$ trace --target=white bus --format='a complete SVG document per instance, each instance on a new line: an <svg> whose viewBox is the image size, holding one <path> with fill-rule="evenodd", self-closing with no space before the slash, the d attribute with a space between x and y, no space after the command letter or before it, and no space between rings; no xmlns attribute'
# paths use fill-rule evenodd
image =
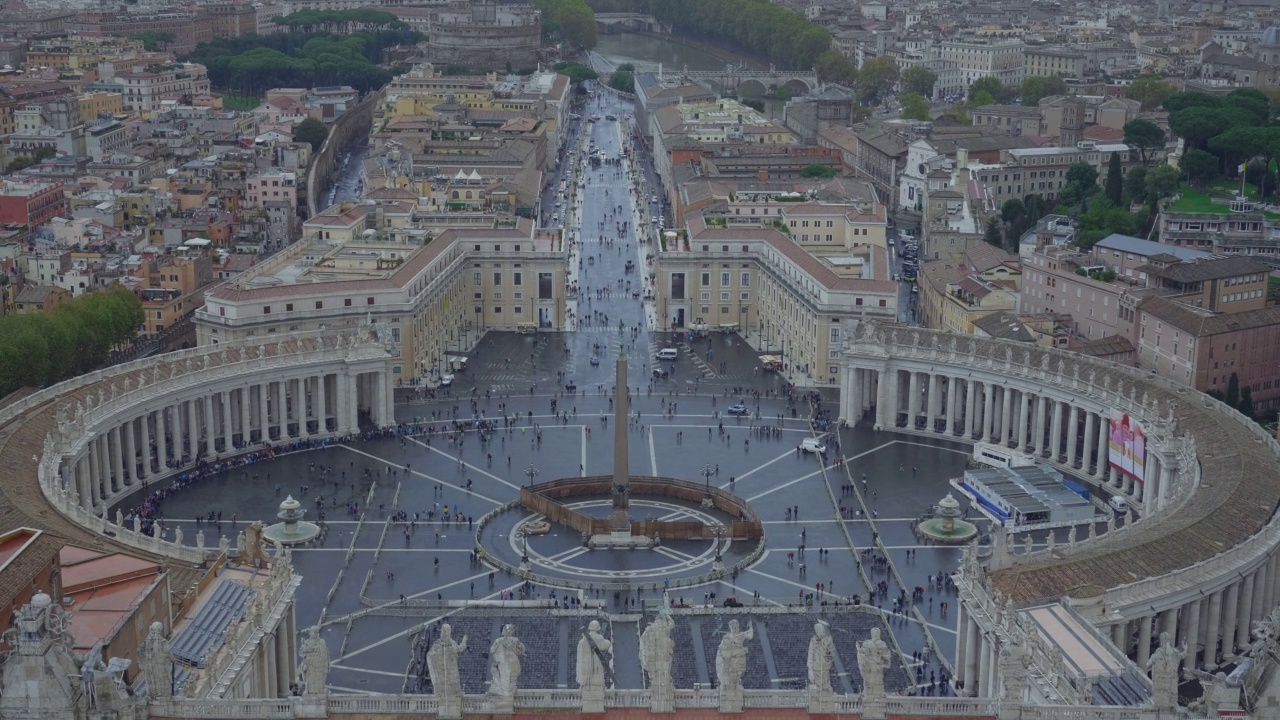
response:
<svg viewBox="0 0 1280 720"><path fill-rule="evenodd" d="M999 468L1022 467L1029 467L1037 464L1032 456L997 445L988 443L975 443L973 447L973 460L978 463Z"/></svg>

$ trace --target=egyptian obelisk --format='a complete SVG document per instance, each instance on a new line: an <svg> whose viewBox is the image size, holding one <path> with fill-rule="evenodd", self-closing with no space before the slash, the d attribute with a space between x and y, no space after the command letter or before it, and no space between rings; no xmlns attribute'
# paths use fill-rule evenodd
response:
<svg viewBox="0 0 1280 720"><path fill-rule="evenodd" d="M615 414L614 465L612 483L612 507L613 511L612 534L616 537L622 535L630 536L631 528L629 513L629 492L628 399L627 360L626 355L620 353L616 362L615 395Z"/></svg>

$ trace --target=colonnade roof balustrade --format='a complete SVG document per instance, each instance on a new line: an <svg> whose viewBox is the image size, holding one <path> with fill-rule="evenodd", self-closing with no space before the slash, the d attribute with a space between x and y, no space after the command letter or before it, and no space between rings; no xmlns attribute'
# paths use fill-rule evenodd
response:
<svg viewBox="0 0 1280 720"><path fill-rule="evenodd" d="M16 560L27 569L12 564L5 569L15 578L34 573L54 556L64 542L103 551L149 555L146 549L123 544L83 526L54 509L40 484L41 463L45 464L49 492L55 492L57 456L94 426L120 413L122 422L153 401L156 410L167 392L225 376L246 377L253 372L273 374L285 367L333 361L338 358L379 359L387 356L380 346L357 341L354 333L339 335L331 331L283 335L269 339L257 338L185 350L115 366L74 378L37 392L0 409L0 466L5 469L5 481L0 483L0 534L23 526L43 531L41 542ZM0 602L11 600L26 583L0 583Z"/></svg>
<svg viewBox="0 0 1280 720"><path fill-rule="evenodd" d="M1143 518L1133 528L1055 554L1037 553L987 575L993 588L1020 605L1057 600L1074 589L1091 585L1103 587L1114 597L1118 588L1163 595L1174 591L1178 575L1201 563L1220 563L1225 574L1235 565L1220 554L1234 550L1243 558L1254 543L1273 541L1271 532L1257 535L1274 523L1280 491L1280 445L1254 421L1199 392L1134 369L1067 352L1006 341L864 322L852 335L847 352L854 367L927 371L1016 387L1054 389L1085 408L1105 407L1140 419L1152 443L1164 438L1177 462L1189 466L1199 463L1199 480L1171 506Z"/></svg>

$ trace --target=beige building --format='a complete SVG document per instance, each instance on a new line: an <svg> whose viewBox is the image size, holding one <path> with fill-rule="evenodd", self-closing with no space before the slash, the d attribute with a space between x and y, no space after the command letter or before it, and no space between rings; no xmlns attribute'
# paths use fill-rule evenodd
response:
<svg viewBox="0 0 1280 720"><path fill-rule="evenodd" d="M830 210L802 205L778 221L785 231L762 219L719 223L720 218L697 216L688 222L688 240L673 240L658 257L656 276L658 315L674 331L702 324L709 328L737 328L760 351L780 356L786 375L803 384L837 383L844 320L870 317L891 320L897 317L897 284L891 280L888 254L883 243L883 205L876 205L867 215L880 214L879 232L863 235L858 213L848 216L843 242L836 241L836 222ZM805 222L810 223L809 241L796 242L797 235L804 236ZM832 224L832 240L826 240L828 219Z"/></svg>
<svg viewBox="0 0 1280 720"><path fill-rule="evenodd" d="M206 306L196 313L198 344L207 345L246 337L329 328L353 328L369 317L385 328L393 357L392 372L396 382L428 377L434 368L443 368L448 353L469 351L471 341L489 329L539 328L557 331L565 327L567 253L559 233L536 229L529 219L500 227L447 230L427 242L401 242L380 236L368 207L361 205L316 223L313 217L303 241L206 293Z"/></svg>
<svg viewBox="0 0 1280 720"><path fill-rule="evenodd" d="M922 266L918 284L921 318L924 326L964 334L978 334L976 322L996 312L1017 313L1021 271L1018 259L984 242L974 245L962 253L950 255L952 259L927 262Z"/></svg>
<svg viewBox="0 0 1280 720"><path fill-rule="evenodd" d="M1045 47L1041 48L1027 47L1024 52L1024 72L1026 77L1058 77L1072 79L1082 78L1087 63L1085 54L1060 48Z"/></svg>

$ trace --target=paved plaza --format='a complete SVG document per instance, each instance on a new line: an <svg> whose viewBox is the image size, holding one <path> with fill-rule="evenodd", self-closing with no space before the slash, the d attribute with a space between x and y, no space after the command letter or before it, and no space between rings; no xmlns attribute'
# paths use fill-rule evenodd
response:
<svg viewBox="0 0 1280 720"><path fill-rule="evenodd" d="M203 525L209 547L223 534L232 542L250 521L275 522L275 509L287 494L299 499L313 522L323 510L327 531L318 543L294 550L294 566L304 579L297 603L299 627L322 622L334 661L329 683L336 692L400 692L413 674L413 638L427 624L448 616L472 632L477 663L502 617L514 617L527 644L541 636L530 676L546 687L568 686L571 650L580 621L519 610L465 610L459 601L523 598L575 608L586 602L614 613L638 612L659 599L667 582L674 603L721 605L730 595L749 606L780 607L859 602L876 610L834 616L833 623L886 624L907 657L926 647L925 628L914 615L892 613L894 597L956 570L960 549L919 544L911 522L949 492L948 480L962 474L970 450L961 444L872 430L867 423L826 436L808 422L815 408L836 412L834 391L823 390L818 403L784 393L786 378L761 368L756 355L737 334L687 340L652 330L652 305L643 301L652 246L636 240L649 198L628 193L631 170L625 163L590 169L581 203L569 203L575 281L581 289L574 332L525 334L491 332L481 339L452 387L431 397L410 389L397 389L396 420L416 428L413 436L369 439L283 455L185 488L162 501L164 525L182 527L187 544L195 544L197 515L216 519ZM716 558L712 542L676 542L651 550L589 550L563 526L528 542L529 562L550 582L530 585L476 557L478 518L517 498L520 485L565 477L611 474L613 442L612 391L615 360L621 351L629 355L631 406L629 457L631 473L709 483L747 498L765 524L764 554L728 578L700 581ZM790 687L785 648L806 646L813 624L768 615L771 660L759 667L756 687ZM942 586L914 605L944 656L955 653L955 617L941 608L956 597ZM517 508L489 525L480 541L487 554L518 565L524 548L508 532L527 515ZM618 158L628 133L623 121L584 124L582 139ZM692 518L705 511L663 499L634 497L632 517ZM714 648L715 618L682 620L678 635ZM475 418L497 421L487 444L472 430L457 434L446 421ZM620 654L637 645L635 620L614 622L612 630ZM653 380L654 352L677 346L680 360L660 364L671 376ZM819 435L828 443L827 458L797 451L802 439ZM589 112L629 119L627 107L597 98ZM635 662L618 662L618 686L640 687ZM731 542L723 560L730 566L751 548ZM706 664L677 685L708 681ZM886 564L871 551L876 532L888 552ZM608 497L582 507L589 513L607 513ZM742 400L750 416L728 416L725 409ZM608 582L632 584L624 591L591 586ZM888 583L871 601L871 586Z"/></svg>

